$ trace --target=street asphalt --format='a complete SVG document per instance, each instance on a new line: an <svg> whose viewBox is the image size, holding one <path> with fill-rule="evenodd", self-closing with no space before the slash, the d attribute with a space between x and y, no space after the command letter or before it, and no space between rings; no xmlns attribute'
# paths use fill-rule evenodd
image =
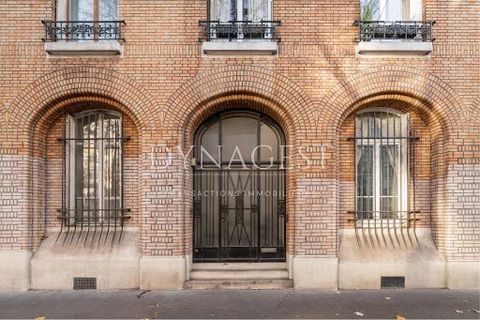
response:
<svg viewBox="0 0 480 320"><path fill-rule="evenodd" d="M201 319L242 318L246 319L263 318L272 319L299 318L358 319L381 318L385 319L420 318L480 319L480 292L475 290L422 289L414 290L353 290L329 291L325 290L313 291L282 290L248 291L136 291L132 290L116 291L50 291L0 292L0 318L16 319L20 318L71 319L83 318L88 319L119 319L190 318Z"/></svg>

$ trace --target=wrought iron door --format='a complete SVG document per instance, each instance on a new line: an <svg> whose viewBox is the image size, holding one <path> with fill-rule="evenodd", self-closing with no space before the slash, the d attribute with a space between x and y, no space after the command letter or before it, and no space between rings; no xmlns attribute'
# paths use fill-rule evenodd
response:
<svg viewBox="0 0 480 320"><path fill-rule="evenodd" d="M284 144L284 138L278 126L271 120L259 114L248 112L229 112L217 116L206 123L197 135L196 163L194 169L194 202L193 206L194 244L194 260L199 261L247 261L284 260L285 256L286 197L285 192L285 175L283 159L280 146ZM212 155L216 143L218 143L217 153ZM251 157L244 157L241 153L250 153Z"/></svg>

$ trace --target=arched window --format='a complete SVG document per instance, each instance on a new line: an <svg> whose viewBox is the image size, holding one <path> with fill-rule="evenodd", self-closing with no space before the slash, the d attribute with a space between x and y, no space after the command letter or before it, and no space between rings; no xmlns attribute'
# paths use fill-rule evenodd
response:
<svg viewBox="0 0 480 320"><path fill-rule="evenodd" d="M107 111L89 111L67 116L66 131L66 136L64 140L65 156L65 165L64 221L70 225L90 225L99 223L103 224L114 225L121 223L123 210L122 205L122 118L119 113Z"/></svg>
<svg viewBox="0 0 480 320"><path fill-rule="evenodd" d="M357 114L355 123L356 159L356 210L358 219L405 219L408 212L408 183L409 137L408 116L389 109L368 109Z"/></svg>
<svg viewBox="0 0 480 320"><path fill-rule="evenodd" d="M220 164L226 165L233 164L259 167L261 168L270 167L274 164L283 167L285 159L283 153L284 138L280 128L270 118L251 112L225 112L213 118L198 132L197 139L197 157L198 165L203 166L210 164L217 166Z"/></svg>

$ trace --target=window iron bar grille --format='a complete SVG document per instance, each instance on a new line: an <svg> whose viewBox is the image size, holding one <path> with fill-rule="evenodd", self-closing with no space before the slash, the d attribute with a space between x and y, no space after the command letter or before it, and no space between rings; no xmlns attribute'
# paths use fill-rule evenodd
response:
<svg viewBox="0 0 480 320"><path fill-rule="evenodd" d="M356 41L387 40L407 40L428 42L436 40L433 36L433 27L436 23L436 21L370 21L356 20L354 25L359 27L359 34Z"/></svg>
<svg viewBox="0 0 480 320"><path fill-rule="evenodd" d="M418 238L416 232L420 212L416 208L416 174L415 170L416 152L416 142L421 139L410 129L408 115L399 113L392 110L380 108L373 108L359 113L355 119L355 136L347 139L355 144L354 164L355 172L355 210L349 212L353 217L348 221L354 223L354 229L358 244L364 243L374 247L383 243L387 246L387 242L405 246L418 244Z"/></svg>
<svg viewBox="0 0 480 320"><path fill-rule="evenodd" d="M355 236L359 245L363 243L372 247L384 245L387 247L389 243L395 246L396 243L399 247L406 246L414 246L418 244L418 237L416 231L417 225L420 220L418 216L421 212L416 210L411 211L349 211L353 218L347 220L354 223Z"/></svg>
<svg viewBox="0 0 480 320"><path fill-rule="evenodd" d="M125 42L123 35L123 29L126 24L124 20L114 21L61 21L43 20L42 23L45 28L44 38L41 39L46 42L53 42L65 40L72 41L87 41L110 40L115 40Z"/></svg>
<svg viewBox="0 0 480 320"><path fill-rule="evenodd" d="M258 40L280 42L277 29L281 25L281 21L269 21L265 20L257 21L231 21L223 22L219 20L213 21L207 20L198 22L202 28L201 36L199 40L202 41L208 41L217 40L232 41L247 40L249 41Z"/></svg>
<svg viewBox="0 0 480 320"><path fill-rule="evenodd" d="M84 138L73 138L65 137L57 139L62 145L62 199L61 208L56 210L59 214L58 218L61 222L60 230L55 243L61 241L62 245L75 243L76 246L83 241L84 246L89 240L92 244L106 244L111 237L111 244L121 241L126 220L131 218L131 209L123 208L123 162L121 158L123 154L123 142L131 140L131 137L107 137L103 138L88 136ZM84 166L82 180L88 183L86 195L82 194L81 199L77 198L76 190L72 190L71 179L76 173L76 169L72 163L71 158L74 157L76 147L82 147L85 157L82 161ZM99 152L91 151L92 147L97 148L100 143L104 147L103 161L110 162L111 166L108 173L110 181L109 185L101 198L97 197L98 187L95 182L102 178L97 165L100 161ZM85 208L77 208L76 203L80 200ZM100 205L101 200L107 204ZM72 201L72 191L74 195Z"/></svg>

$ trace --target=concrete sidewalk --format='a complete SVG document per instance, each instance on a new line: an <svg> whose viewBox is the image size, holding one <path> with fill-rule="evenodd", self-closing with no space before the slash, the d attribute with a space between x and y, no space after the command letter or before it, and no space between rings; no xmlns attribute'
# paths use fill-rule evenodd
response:
<svg viewBox="0 0 480 320"><path fill-rule="evenodd" d="M417 318L433 318L478 319L480 294L478 290L440 290L403 290L315 291L275 290L269 291L155 291L150 292L132 291L52 291L6 292L0 293L0 318L34 318L43 316L47 319L60 318L136 318L142 319L165 318L328 318L337 319L352 318L356 319L377 318L394 319L398 314L408 319Z"/></svg>

